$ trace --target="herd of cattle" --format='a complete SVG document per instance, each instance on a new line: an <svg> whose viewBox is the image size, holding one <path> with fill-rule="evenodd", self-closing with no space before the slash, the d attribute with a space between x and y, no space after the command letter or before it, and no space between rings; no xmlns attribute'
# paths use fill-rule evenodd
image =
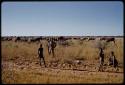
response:
<svg viewBox="0 0 125 85"><path fill-rule="evenodd" d="M47 44L48 48L48 53L51 54L52 52L53 56L55 55L54 52L54 48L56 47L56 43L65 42L68 40L73 40L71 39L83 41L85 40L88 41L93 40L97 40L102 41L103 40L107 42L114 42L115 45L115 41L116 37L66 37L62 36L58 37L34 37L36 36L32 37L21 37L17 36L19 37L2 37L2 41L10 41L19 42L17 41L22 42L41 42L41 40L45 40L48 41L48 46ZM66 45L68 44L61 43L61 45L67 46ZM101 47L102 50L105 48ZM77 62L79 63L78 60ZM100 47L99 48L100 50Z"/></svg>
<svg viewBox="0 0 125 85"><path fill-rule="evenodd" d="M50 37L46 36L48 37L38 36L7 36L5 37L6 36L2 37L1 38L2 41L6 41L21 42L34 43L35 42L39 43L40 42L43 40L49 41L49 40L53 39L54 41L55 42L60 45L65 46L69 46L72 44L68 42L68 40L72 40L73 38L73 40L86 41L93 41L91 40L95 41L93 40L97 41L95 40L110 42L114 42L115 46L116 45L115 40L117 37L104 37L106 36L98 37L91 37L93 36L89 37L84 37L86 36L82 37L71 37L73 36L69 37L62 36L54 37Z"/></svg>
<svg viewBox="0 0 125 85"><path fill-rule="evenodd" d="M84 40L82 41L87 40L88 41L92 40L96 40L97 38L100 40L106 40L104 41L109 42L113 41L115 44L115 37L98 37L100 38L96 37L98 38L95 37L86 37L80 38L82 37L77 37L71 38L73 37L67 37L69 38L65 37L61 36L62 37L52 37L55 41L64 41L72 39L77 40ZM12 41L17 42L18 41L31 42L37 42L38 40L38 42L42 40L49 40L51 37L22 37L24 36L20 37L15 37L11 36L13 37L2 37L2 41Z"/></svg>

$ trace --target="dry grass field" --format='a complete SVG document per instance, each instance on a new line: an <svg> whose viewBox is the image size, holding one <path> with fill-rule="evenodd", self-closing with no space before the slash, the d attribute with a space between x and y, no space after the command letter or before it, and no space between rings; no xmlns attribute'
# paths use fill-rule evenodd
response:
<svg viewBox="0 0 125 85"><path fill-rule="evenodd" d="M105 56L103 69L105 70L102 72L98 72L99 62L99 55L98 57L99 50L96 46L97 44L96 40L86 41L74 40L70 40L67 42L71 45L65 47L60 45L58 45L55 49L55 57L52 57L54 56L48 54L47 47L47 41L43 40L41 43L43 44L44 51L44 55L47 66L45 69L43 64L42 68L39 64L38 55L38 49L40 45L41 44L36 42L32 43L23 42L3 41L1 42L2 60L2 83L7 84L16 84L20 83L27 84L36 83L34 84L43 83L48 84L52 83L57 84L78 83L105 83L123 83L124 76L123 67L123 55L123 39L119 37L116 41L117 47L113 42L109 42L104 50ZM119 64L118 70L116 73L116 70L112 67L107 65L109 56L111 51L114 51L116 58L117 59ZM74 62L78 60L82 63L79 64Z"/></svg>

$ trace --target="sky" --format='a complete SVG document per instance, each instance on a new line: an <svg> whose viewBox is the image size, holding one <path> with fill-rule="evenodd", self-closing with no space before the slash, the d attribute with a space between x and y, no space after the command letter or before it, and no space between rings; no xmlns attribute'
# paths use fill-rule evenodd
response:
<svg viewBox="0 0 125 85"><path fill-rule="evenodd" d="M117 1L70 1L71 2L65 1L66 2L60 1L52 1L54 2L48 1L49 2L42 1L44 2L3 2L2 5L1 16L2 20L1 25L1 32L2 36L120 36L118 35L123 36L123 2Z"/></svg>

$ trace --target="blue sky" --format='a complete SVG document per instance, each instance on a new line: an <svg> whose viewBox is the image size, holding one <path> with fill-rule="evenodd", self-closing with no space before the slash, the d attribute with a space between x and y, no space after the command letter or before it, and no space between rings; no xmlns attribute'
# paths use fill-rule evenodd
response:
<svg viewBox="0 0 125 85"><path fill-rule="evenodd" d="M105 1L92 1L86 2L88 1L70 2L60 2L55 1L51 2L3 2L2 5L2 27L1 32L2 30L2 36L72 36L70 35L77 36L114 36L123 35L123 3L119 1L111 1L113 2Z"/></svg>

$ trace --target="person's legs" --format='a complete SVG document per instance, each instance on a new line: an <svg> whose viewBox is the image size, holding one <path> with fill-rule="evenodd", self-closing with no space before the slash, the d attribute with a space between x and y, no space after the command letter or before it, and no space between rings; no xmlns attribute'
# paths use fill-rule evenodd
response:
<svg viewBox="0 0 125 85"><path fill-rule="evenodd" d="M99 65L99 67L98 71L101 71L102 67L102 65Z"/></svg>
<svg viewBox="0 0 125 85"><path fill-rule="evenodd" d="M119 69L118 68L118 63L115 63L114 66L116 73Z"/></svg>
<svg viewBox="0 0 125 85"><path fill-rule="evenodd" d="M100 71L101 65L101 58L99 58L99 67L98 71Z"/></svg>
<svg viewBox="0 0 125 85"><path fill-rule="evenodd" d="M108 64L109 66L113 65L113 62L111 58L110 57Z"/></svg>
<svg viewBox="0 0 125 85"><path fill-rule="evenodd" d="M54 51L54 47L52 50L53 58L55 56Z"/></svg>
<svg viewBox="0 0 125 85"><path fill-rule="evenodd" d="M99 70L97 71L103 71L103 60L100 56L100 61Z"/></svg>
<svg viewBox="0 0 125 85"><path fill-rule="evenodd" d="M41 59L39 55L39 59L40 65L41 67Z"/></svg>
<svg viewBox="0 0 125 85"><path fill-rule="evenodd" d="M45 62L44 57L42 57L45 67L46 67L46 63Z"/></svg>
<svg viewBox="0 0 125 85"><path fill-rule="evenodd" d="M48 47L49 51L49 56L51 53L51 47Z"/></svg>

